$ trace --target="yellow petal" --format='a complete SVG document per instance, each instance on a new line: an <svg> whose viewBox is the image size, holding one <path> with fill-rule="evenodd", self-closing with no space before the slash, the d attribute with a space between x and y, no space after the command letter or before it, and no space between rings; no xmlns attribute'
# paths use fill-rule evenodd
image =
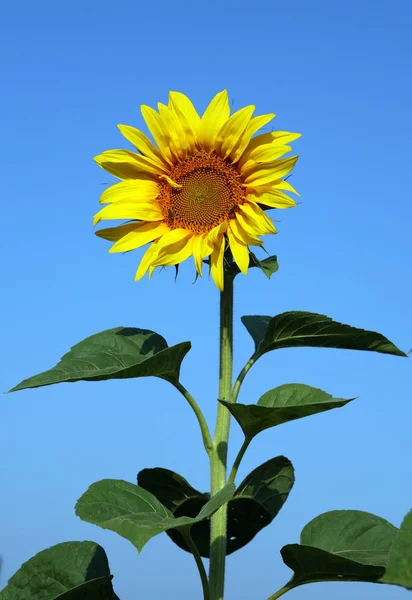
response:
<svg viewBox="0 0 412 600"><path fill-rule="evenodd" d="M175 160L175 162L187 158L188 152L184 137L184 133L181 125L174 112L169 109L169 107L161 103L158 103L158 109L163 126L163 130L167 132L170 148Z"/></svg>
<svg viewBox="0 0 412 600"><path fill-rule="evenodd" d="M148 248L144 254L141 260L136 273L135 278L136 281L141 279L144 276L148 269L150 269L149 276L150 277L153 271L151 263L157 252L157 246L159 242L155 240Z"/></svg>
<svg viewBox="0 0 412 600"><path fill-rule="evenodd" d="M288 208L296 206L296 202L291 198L287 195L270 187L269 190L258 194L254 193L248 195L247 198L250 199L256 203L266 206L283 209L284 208Z"/></svg>
<svg viewBox="0 0 412 600"><path fill-rule="evenodd" d="M263 210L256 203L249 201L240 206L241 211L253 222L254 222L259 226L262 231L265 230L265 233L271 233L275 234L277 232L272 222Z"/></svg>
<svg viewBox="0 0 412 600"><path fill-rule="evenodd" d="M102 153L94 158L95 162L105 170L117 177L121 179L138 179L142 178L142 174L151 179L163 172L158 165L148 158L126 150L110 150Z"/></svg>
<svg viewBox="0 0 412 600"><path fill-rule="evenodd" d="M264 145L270 144L271 145L277 145L279 146L286 145L299 138L302 134L283 131L274 131L261 134L251 139L245 150L241 160L248 160L249 154L258 148Z"/></svg>
<svg viewBox="0 0 412 600"><path fill-rule="evenodd" d="M246 245L236 238L232 231L230 226L227 231L229 242L230 247L233 257L235 261L239 267L240 271L245 275L247 274L249 263L249 253L247 245Z"/></svg>
<svg viewBox="0 0 412 600"><path fill-rule="evenodd" d="M183 94L171 91L169 94L169 107L178 120L181 126L183 135L189 154L192 154L196 152L197 135L200 122L200 118L191 101Z"/></svg>
<svg viewBox="0 0 412 600"><path fill-rule="evenodd" d="M230 155L230 158L234 164L240 159L242 155L249 143L254 133L269 122L275 117L274 113L269 114L253 117L250 121L246 129L233 149Z"/></svg>
<svg viewBox="0 0 412 600"><path fill-rule="evenodd" d="M169 176L165 175L160 175L159 177L166 180L172 188L176 189L180 189L183 187L182 185L177 183L170 178Z"/></svg>
<svg viewBox="0 0 412 600"><path fill-rule="evenodd" d="M187 259L190 256L192 247L191 240L193 233L183 228L171 230L161 237L157 245L157 253L155 258L152 262L152 266L168 266L180 263Z"/></svg>
<svg viewBox="0 0 412 600"><path fill-rule="evenodd" d="M263 246L263 241L256 237L256 232L250 233L245 230L241 225L240 221L236 218L230 221L229 227L233 233L237 238L245 244L249 246Z"/></svg>
<svg viewBox="0 0 412 600"><path fill-rule="evenodd" d="M192 238L192 251L197 272L201 277L202 275L203 259L208 257L212 252L214 247L212 243L208 239L207 234L203 234Z"/></svg>
<svg viewBox="0 0 412 600"><path fill-rule="evenodd" d="M216 135L215 144L215 148L218 154L224 159L228 156L239 141L242 135L245 131L255 109L255 106L251 105L243 108L234 113L222 126Z"/></svg>
<svg viewBox="0 0 412 600"><path fill-rule="evenodd" d="M224 288L224 273L223 262L225 247L225 239L223 235L221 235L216 243L210 259L210 266L211 274L215 284L221 292Z"/></svg>
<svg viewBox="0 0 412 600"><path fill-rule="evenodd" d="M248 160L238 167L241 175L245 178L256 169L261 167L263 163L271 163L285 155L291 150L291 146L275 146L267 145L258 150L259 152L254 153L253 157Z"/></svg>
<svg viewBox="0 0 412 600"><path fill-rule="evenodd" d="M124 201L107 205L98 212L94 217L94 226L103 219L108 220L133 219L147 221L160 221L164 218L158 203L154 201L143 202Z"/></svg>
<svg viewBox="0 0 412 600"><path fill-rule="evenodd" d="M164 222L144 222L135 224L133 230L131 230L127 233L113 245L109 251L110 253L125 252L138 248L158 238L167 233L170 229Z"/></svg>
<svg viewBox="0 0 412 600"><path fill-rule="evenodd" d="M244 182L247 187L253 187L268 184L287 175L293 168L298 159L298 156L294 156L289 158L279 160L268 163L257 164L254 170L245 178Z"/></svg>
<svg viewBox="0 0 412 600"><path fill-rule="evenodd" d="M158 113L152 108L142 104L141 111L144 119L162 155L169 165L173 165L175 161L170 146L170 138L168 134L164 129L163 121Z"/></svg>
<svg viewBox="0 0 412 600"><path fill-rule="evenodd" d="M100 198L100 203L105 204L114 202L125 201L154 200L159 196L160 190L158 185L155 181L142 179L144 180L129 180L118 183L111 186L104 191Z"/></svg>
<svg viewBox="0 0 412 600"><path fill-rule="evenodd" d="M218 132L225 121L229 118L230 110L227 91L223 90L214 97L206 109L201 119L199 130L199 142L203 149L207 151L212 151L214 148L214 143Z"/></svg>
<svg viewBox="0 0 412 600"><path fill-rule="evenodd" d="M292 185L290 185L288 181L279 179L270 184L270 187L276 188L281 190L285 190L295 194L300 197L300 194L294 189Z"/></svg>
<svg viewBox="0 0 412 600"><path fill-rule="evenodd" d="M200 117L197 112L195 108L189 98L184 94L180 92L174 91L169 92L169 101L176 110L178 108L181 113L185 115L185 117L189 123L192 128L193 132L196 132L200 124Z"/></svg>
<svg viewBox="0 0 412 600"><path fill-rule="evenodd" d="M150 159L159 166L159 169L164 170L168 170L168 166L167 163L159 151L146 136L139 130L133 127L119 124L118 127L123 136L136 147L139 152Z"/></svg>
<svg viewBox="0 0 412 600"><path fill-rule="evenodd" d="M220 239L220 235L226 232L228 226L228 222L224 221L219 225L212 229L211 231L206 234L208 240L213 246L217 240Z"/></svg>
<svg viewBox="0 0 412 600"><path fill-rule="evenodd" d="M116 242L123 237L132 231L134 231L138 225L138 222L133 222L114 227L106 228L95 231L95 235L109 241Z"/></svg>

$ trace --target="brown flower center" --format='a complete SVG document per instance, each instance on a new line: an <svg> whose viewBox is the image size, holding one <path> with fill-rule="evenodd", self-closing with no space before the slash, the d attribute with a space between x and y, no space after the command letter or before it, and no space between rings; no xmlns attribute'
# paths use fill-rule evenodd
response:
<svg viewBox="0 0 412 600"><path fill-rule="evenodd" d="M184 228L198 234L207 232L224 221L233 218L238 205L243 203L245 191L239 175L234 168L215 154L200 153L171 168L169 177L182 187L174 188L164 179L161 183L161 192L159 199L165 221L172 229L179 228Z"/></svg>

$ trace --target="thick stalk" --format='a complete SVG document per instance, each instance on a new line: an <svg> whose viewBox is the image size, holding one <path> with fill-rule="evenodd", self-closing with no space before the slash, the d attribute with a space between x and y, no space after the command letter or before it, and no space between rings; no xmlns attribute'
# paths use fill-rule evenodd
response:
<svg viewBox="0 0 412 600"><path fill-rule="evenodd" d="M219 400L231 401L232 373L233 354L232 350L233 342L233 276L225 274L224 290L220 297L220 358L219 381ZM210 600L223 600L226 552L227 506L223 506L211 517L210 552L210 567L209 576ZM216 426L213 442L213 450L210 455L211 492L212 496L226 485L227 454L230 420L230 412L218 401Z"/></svg>

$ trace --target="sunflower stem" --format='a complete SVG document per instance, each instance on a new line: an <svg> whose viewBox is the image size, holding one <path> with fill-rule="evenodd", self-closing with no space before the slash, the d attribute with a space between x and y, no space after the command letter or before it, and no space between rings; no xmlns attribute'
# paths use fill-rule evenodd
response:
<svg viewBox="0 0 412 600"><path fill-rule="evenodd" d="M231 401L233 350L233 275L225 272L224 289L220 296L220 358L219 381L219 400ZM223 600L224 594L224 586L226 551L227 513L227 504L218 510L211 518L210 549L210 569L209 574L210 600ZM224 405L218 402L216 425L213 443L213 450L210 455L211 494L213 496L226 485L227 455L230 421L231 414Z"/></svg>

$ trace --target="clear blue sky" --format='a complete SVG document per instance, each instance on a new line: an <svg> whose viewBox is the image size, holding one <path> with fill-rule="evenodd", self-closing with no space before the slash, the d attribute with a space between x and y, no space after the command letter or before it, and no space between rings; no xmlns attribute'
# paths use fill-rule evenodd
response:
<svg viewBox="0 0 412 600"><path fill-rule="evenodd" d="M70 346L90 334L118 325L150 328L164 335L170 344L190 339L194 346L183 367L182 377L212 422L216 406L218 290L205 278L193 285L193 264L184 264L176 285L171 268L137 284L132 280L140 253L108 255L108 242L94 237L92 222L104 184L112 180L92 162L92 156L123 143L116 123L144 126L138 105L165 101L170 88L187 93L201 111L212 96L226 86L236 109L253 102L257 113L276 112L275 127L304 133L294 146L301 156L292 181L302 194L301 206L277 214L279 235L268 240L267 249L279 256L280 270L269 283L258 271L236 281L236 372L251 353L252 345L238 318L244 314L272 314L295 309L322 312L344 322L382 332L407 352L412 345L411 308L411 202L410 177L412 125L411 40L412 4L407 0L393 2L277 1L141 2L73 1L68 3L24 0L3 5L1 22L2 92L0 96L2 195L1 389L5 391L25 377L52 366ZM0 411L1 492L0 497L0 553L4 558L0 587L33 554L60 541L92 539L106 547L120 599L200 598L200 587L192 558L175 547L165 535L152 539L139 557L130 542L77 519L73 506L91 482L108 477L133 481L140 468L160 466L178 471L199 489L208 489L208 471L195 420L184 400L165 381L146 379L122 382L69 384L2 396ZM289 456L296 468L296 486L278 518L246 547L228 559L227 600L264 600L290 578L278 552L283 544L296 542L304 524L327 509L352 508L376 513L397 525L412 506L411 447L411 365L406 359L333 350L290 349L266 356L250 373L241 400L254 403L264 391L283 383L300 382L320 387L339 397L360 397L345 408L267 431L255 441L241 468L240 476L277 454ZM316 584L291 592L294 599L402 599L408 593L402 589L362 584ZM237 426L233 426L231 457L241 440Z"/></svg>

